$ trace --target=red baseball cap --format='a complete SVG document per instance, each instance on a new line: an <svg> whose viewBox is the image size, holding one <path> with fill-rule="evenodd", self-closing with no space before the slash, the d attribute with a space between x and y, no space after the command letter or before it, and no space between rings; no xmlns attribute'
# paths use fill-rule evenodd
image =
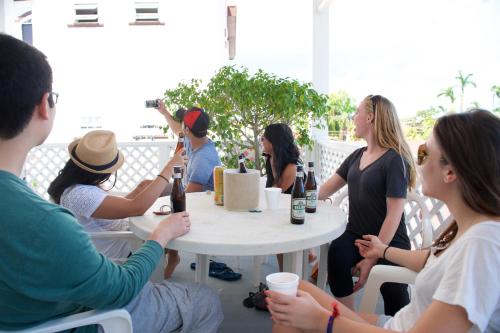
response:
<svg viewBox="0 0 500 333"><path fill-rule="evenodd" d="M197 137L203 137L207 135L209 124L209 117L207 113L201 108L196 107L192 107L192 108L188 110L182 109L177 110L175 116L180 120L184 122L184 125L188 127L193 134Z"/></svg>

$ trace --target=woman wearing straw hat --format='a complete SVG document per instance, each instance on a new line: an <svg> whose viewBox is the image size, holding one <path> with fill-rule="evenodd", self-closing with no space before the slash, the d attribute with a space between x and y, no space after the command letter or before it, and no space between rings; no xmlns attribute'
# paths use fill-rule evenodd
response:
<svg viewBox="0 0 500 333"><path fill-rule="evenodd" d="M128 229L127 217L144 214L160 195L165 188L172 173L173 165L184 165L185 159L180 151L169 161L154 180L146 180L140 183L138 187L124 197L112 195L103 189L103 184L123 165L124 159L122 152L118 149L114 132L103 130L96 130L88 133L82 138L76 140L69 144L68 149L70 158L64 167L50 185L48 192L52 200L73 212L79 221L88 232L103 231L119 231ZM127 240L121 239L110 239L108 240L94 240L94 244L100 252L110 258L127 258L131 252L131 247Z"/></svg>

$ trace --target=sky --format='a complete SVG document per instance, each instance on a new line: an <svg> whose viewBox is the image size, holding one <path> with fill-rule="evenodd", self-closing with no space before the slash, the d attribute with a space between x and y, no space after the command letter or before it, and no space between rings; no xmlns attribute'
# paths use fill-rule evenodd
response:
<svg viewBox="0 0 500 333"><path fill-rule="evenodd" d="M358 103L368 94L382 94L394 103L401 119L411 117L418 111L434 106L451 107L448 99L436 97L445 88L453 86L458 97L458 82L455 78L460 70L466 74L473 73L472 78L478 88L467 88L465 96L465 108L476 100L483 108L492 109L492 94L490 90L493 85L500 85L500 0L333 0L329 8L330 20L330 92L345 91ZM164 118L152 109L144 109L143 100L161 96L165 89L175 87L180 80L187 81L193 78L201 78L207 82L212 70L224 63L246 67L252 72L261 69L282 77L288 77L305 82L312 82L313 0L227 0L227 5L237 5L236 59L232 60L219 56L216 61L193 52L183 53L178 50L190 49L193 40L200 36L199 29L207 30L211 24L183 25L184 16L167 17L167 22L174 27L182 27L182 31L173 33L176 52L167 51L175 68L168 67L160 52L156 58L148 54L148 61L142 64L143 55L125 52L109 66L105 63L107 73L114 68L119 78L122 68L129 68L129 62L139 60L142 65L131 73L140 74L138 80L128 78L113 83L114 90L95 88L95 71L74 67L72 57L65 57L66 47L52 49L49 58L55 69L56 87L62 95L58 106L59 116L48 142L67 142L87 131L79 128L84 121L96 118L103 127L115 131L120 141L132 141L132 136L140 134L162 134L160 129L141 129L139 125L164 125ZM178 2L165 2L168 14L168 5L195 6L198 10L196 21L200 22L210 14L207 10L224 10L223 5L210 6L209 0L178 0ZM81 84L85 85L84 75L94 87L90 108L81 102L81 92L87 88L74 89L67 82L76 76L80 77ZM106 59L97 51L86 64L93 67L92 58ZM58 70L60 62L71 62L71 66ZM108 107L105 102L122 102L119 106ZM169 73L157 75L156 66ZM202 50L211 46L209 39L208 45L195 45ZM127 98L116 97L115 92L126 94ZM147 79L149 86L136 84ZM152 50L137 46L136 50ZM130 35L124 34L122 39L128 39ZM119 127L115 121L119 116ZM222 29L216 25L212 29Z"/></svg>
<svg viewBox="0 0 500 333"><path fill-rule="evenodd" d="M436 98L442 89L454 86L458 95L458 81L454 79L460 70L466 74L470 73L478 88L468 88L465 93L465 107L477 100L483 108L492 109L491 85L500 85L500 0L333 0L330 9L330 91L344 90L358 102L367 94L381 94L393 101L401 118L412 116L419 110L438 105L450 106L448 99ZM312 81L312 0L236 0L232 2L238 6L237 27L237 56L233 64L242 65L253 71L260 68L279 75L293 77L305 82Z"/></svg>

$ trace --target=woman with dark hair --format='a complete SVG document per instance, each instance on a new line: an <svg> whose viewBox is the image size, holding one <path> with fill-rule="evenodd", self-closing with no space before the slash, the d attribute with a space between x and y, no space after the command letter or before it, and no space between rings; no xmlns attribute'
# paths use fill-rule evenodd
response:
<svg viewBox="0 0 500 333"><path fill-rule="evenodd" d="M69 144L68 149L70 157L66 164L49 186L48 193L53 201L70 210L88 232L128 230L128 222L125 218L144 214L160 195L167 185L172 174L173 166L178 165L184 165L185 157L182 156L182 151L176 153L154 180L144 180L130 193L124 197L112 195L103 188L103 184L121 167L124 161L124 156L118 149L114 133L109 131L97 130L88 133L82 138L76 140ZM132 252L129 242L124 239L93 240L97 249L109 258L125 258ZM165 273L166 277L170 276L178 262L169 260Z"/></svg>
<svg viewBox="0 0 500 333"><path fill-rule="evenodd" d="M296 177L296 165L301 163L299 150L295 142L292 131L288 125L283 123L279 123L268 125L265 129L264 134L261 139L263 150L263 154L266 158L266 172L267 178L266 187L274 187L281 188L283 193L290 194Z"/></svg>
<svg viewBox="0 0 500 333"><path fill-rule="evenodd" d="M375 235L366 235L355 243L364 258L384 258L418 272L412 302L392 316L355 313L341 304L337 304L334 298L308 283L302 283L296 298L267 291L269 308L276 325L273 332L333 332L337 333L348 332L420 332L431 333L500 332L500 285L497 280L500 275L500 119L484 109L464 113L446 115L438 120L428 141L419 147L418 160L421 170L423 193L444 202L455 219L443 233L435 240L430 248L415 251L411 251L385 245ZM337 310L332 317L332 302Z"/></svg>
<svg viewBox="0 0 500 333"><path fill-rule="evenodd" d="M300 157L300 152L296 144L292 131L288 125L283 123L269 124L265 129L264 134L261 138L263 153L266 159L266 176L267 174L266 188L271 187L281 188L283 194L291 194L296 177L296 168L297 164L302 164ZM279 270L283 272L283 254L277 254ZM315 261L316 257L312 250L309 251L309 262Z"/></svg>

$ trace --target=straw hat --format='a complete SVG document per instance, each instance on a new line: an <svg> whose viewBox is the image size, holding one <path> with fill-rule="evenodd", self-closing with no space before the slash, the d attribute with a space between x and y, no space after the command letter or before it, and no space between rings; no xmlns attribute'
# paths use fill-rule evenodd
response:
<svg viewBox="0 0 500 333"><path fill-rule="evenodd" d="M88 133L81 138L76 140L69 144L68 149L71 158L74 163L82 169L94 173L102 174L107 173L112 173L120 168L124 161L124 155L118 150L115 135L113 132L104 130L96 130Z"/></svg>

